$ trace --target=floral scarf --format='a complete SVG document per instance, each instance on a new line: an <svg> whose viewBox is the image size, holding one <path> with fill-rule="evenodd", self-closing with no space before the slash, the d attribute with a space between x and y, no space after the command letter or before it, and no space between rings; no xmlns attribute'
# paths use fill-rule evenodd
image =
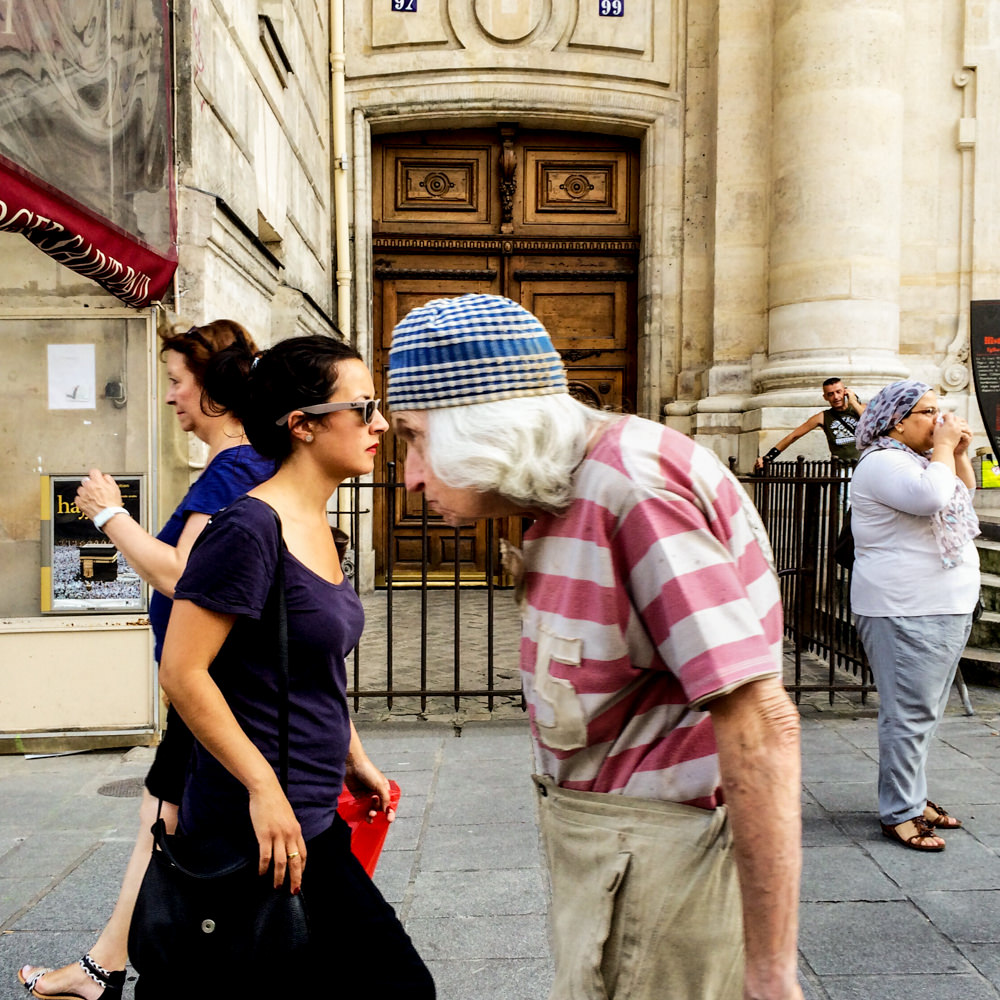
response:
<svg viewBox="0 0 1000 1000"><path fill-rule="evenodd" d="M856 440L862 459L871 452L888 449L901 450L913 455L925 469L930 463L929 453L921 454L888 435L896 423L905 416L926 392L930 391L930 386L915 379L890 384L875 395L860 418L856 431ZM961 564L963 548L980 533L979 522L973 506L971 494L963 482L956 476L955 490L945 507L930 516L931 527L940 552L944 569L953 568Z"/></svg>

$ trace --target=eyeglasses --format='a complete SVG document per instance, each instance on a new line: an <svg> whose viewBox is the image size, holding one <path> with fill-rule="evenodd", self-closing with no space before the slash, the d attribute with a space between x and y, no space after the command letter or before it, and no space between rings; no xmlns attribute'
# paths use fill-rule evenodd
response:
<svg viewBox="0 0 1000 1000"><path fill-rule="evenodd" d="M349 409L363 411L363 417L365 425L370 425L380 408L381 399L372 399L310 405L296 408L275 421L276 426L286 425L292 413L299 411L313 415L320 415L332 412Z"/></svg>
<svg viewBox="0 0 1000 1000"><path fill-rule="evenodd" d="M916 410L911 410L907 416L920 415L924 415L933 419L937 417L941 412L939 408L933 407Z"/></svg>

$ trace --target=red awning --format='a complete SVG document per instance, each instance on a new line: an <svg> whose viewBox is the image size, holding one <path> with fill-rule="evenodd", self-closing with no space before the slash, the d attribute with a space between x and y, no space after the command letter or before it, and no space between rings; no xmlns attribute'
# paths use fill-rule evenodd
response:
<svg viewBox="0 0 1000 1000"><path fill-rule="evenodd" d="M79 274L89 277L127 304L141 308L161 298L168 288L177 265L176 248L161 255L61 193L23 171L0 155L0 230L19 232L46 254Z"/></svg>

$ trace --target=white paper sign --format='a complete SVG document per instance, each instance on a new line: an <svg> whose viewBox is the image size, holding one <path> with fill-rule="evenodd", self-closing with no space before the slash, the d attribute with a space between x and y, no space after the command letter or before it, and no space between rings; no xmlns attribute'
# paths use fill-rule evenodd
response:
<svg viewBox="0 0 1000 1000"><path fill-rule="evenodd" d="M49 344L48 349L48 408L53 410L60 409L96 409L95 348L94 344Z"/></svg>

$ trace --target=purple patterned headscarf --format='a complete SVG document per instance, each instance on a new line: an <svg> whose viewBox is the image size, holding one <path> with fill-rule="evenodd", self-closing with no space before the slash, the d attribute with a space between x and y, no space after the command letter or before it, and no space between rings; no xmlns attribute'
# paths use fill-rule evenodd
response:
<svg viewBox="0 0 1000 1000"><path fill-rule="evenodd" d="M858 422L856 430L856 443L862 459L870 452L888 449L898 449L913 455L925 469L930 463L929 452L925 454L918 453L899 440L888 436L894 427L931 388L928 384L915 380L904 380L889 385L878 392L867 406ZM953 568L962 562L965 545L980 533L979 522L973 506L970 491L956 475L954 493L945 507L930 516L930 524L945 568Z"/></svg>
<svg viewBox="0 0 1000 1000"><path fill-rule="evenodd" d="M867 405L857 424L856 431L856 443L859 452L863 452L873 444L876 439L888 434L899 420L905 416L922 396L932 389L928 384L915 380L903 380L889 385L880 390Z"/></svg>

